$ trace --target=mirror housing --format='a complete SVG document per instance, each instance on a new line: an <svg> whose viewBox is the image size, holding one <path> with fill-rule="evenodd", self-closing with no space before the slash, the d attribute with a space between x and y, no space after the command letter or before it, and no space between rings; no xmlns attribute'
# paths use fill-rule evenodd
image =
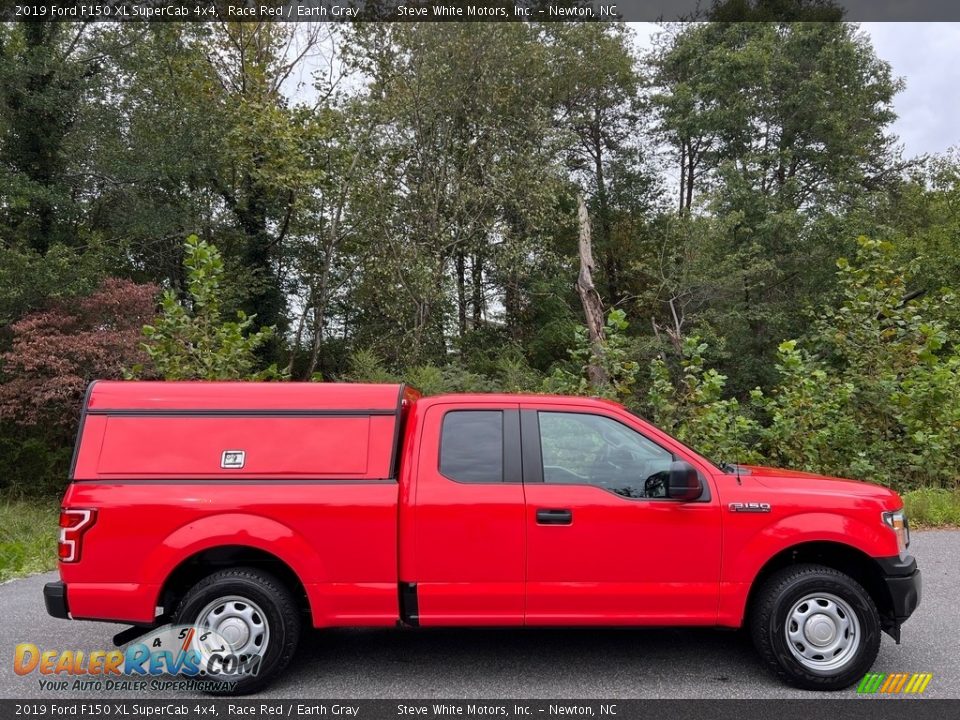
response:
<svg viewBox="0 0 960 720"><path fill-rule="evenodd" d="M682 460L676 460L671 465L667 489L667 498L685 501L697 500L703 493L703 484L699 474L693 466Z"/></svg>

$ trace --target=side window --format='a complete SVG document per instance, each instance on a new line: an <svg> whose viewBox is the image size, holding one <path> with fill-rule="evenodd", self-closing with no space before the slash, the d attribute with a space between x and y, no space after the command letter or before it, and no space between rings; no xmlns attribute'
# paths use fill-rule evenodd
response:
<svg viewBox="0 0 960 720"><path fill-rule="evenodd" d="M465 411L448 411L443 419L440 443L439 473L452 480L469 483L498 483L503 481L503 413L499 411Z"/></svg>
<svg viewBox="0 0 960 720"><path fill-rule="evenodd" d="M538 412L545 483L594 485L629 498L664 498L673 455L652 441L615 420L598 415L556 412Z"/></svg>

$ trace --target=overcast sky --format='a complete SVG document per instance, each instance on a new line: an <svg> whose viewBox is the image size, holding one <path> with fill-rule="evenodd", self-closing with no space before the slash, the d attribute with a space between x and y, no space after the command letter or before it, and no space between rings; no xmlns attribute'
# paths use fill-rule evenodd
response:
<svg viewBox="0 0 960 720"><path fill-rule="evenodd" d="M861 27L871 35L877 55L891 64L894 73L905 79L906 87L895 99L895 108L899 117L894 128L904 145L908 156L926 153L938 153L960 144L960 95L957 90L960 77L960 23L864 23Z"/></svg>
<svg viewBox="0 0 960 720"><path fill-rule="evenodd" d="M958 86L960 79L960 23L862 23L861 28L870 34L877 56L891 64L894 75L904 79L907 87L893 100L898 117L892 131L901 139L907 157L928 153L942 153L951 147L960 145L960 94ZM657 25L650 23L632 23L641 46L646 46Z"/></svg>
<svg viewBox="0 0 960 720"><path fill-rule="evenodd" d="M892 23L862 23L860 27L870 35L877 55L891 64L894 75L904 79L906 87L893 101L898 118L892 129L903 145L906 158L928 153L942 153L960 144L960 29L960 23ZM301 100L311 101L316 93L310 86L310 74L325 65L322 58L307 58L302 71L290 80L291 94ZM629 23L635 33L639 48L649 47L651 35L659 29L655 23Z"/></svg>

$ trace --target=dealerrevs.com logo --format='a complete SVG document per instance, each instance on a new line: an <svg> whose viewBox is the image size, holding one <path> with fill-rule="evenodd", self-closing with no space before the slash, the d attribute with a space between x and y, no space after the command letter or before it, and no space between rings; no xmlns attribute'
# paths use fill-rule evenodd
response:
<svg viewBox="0 0 960 720"><path fill-rule="evenodd" d="M122 648L108 650L44 649L34 643L19 643L14 650L14 672L19 675L37 674L41 689L52 691L168 690L221 691L229 690L238 680L257 675L260 669L261 655L236 655L227 641L213 630L191 626L168 625L153 631ZM178 676L182 679L177 681L162 680L163 676Z"/></svg>

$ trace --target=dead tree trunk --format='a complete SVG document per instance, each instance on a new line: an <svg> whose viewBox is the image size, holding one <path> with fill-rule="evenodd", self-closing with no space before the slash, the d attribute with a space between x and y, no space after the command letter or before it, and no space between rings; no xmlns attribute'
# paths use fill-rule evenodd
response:
<svg viewBox="0 0 960 720"><path fill-rule="evenodd" d="M594 284L592 274L595 267L592 252L590 220L582 194L578 199L579 250L580 269L576 286L583 307L592 356L587 368L588 379L593 389L598 391L607 384L609 379L605 370L599 362L603 355L605 346L603 306Z"/></svg>

